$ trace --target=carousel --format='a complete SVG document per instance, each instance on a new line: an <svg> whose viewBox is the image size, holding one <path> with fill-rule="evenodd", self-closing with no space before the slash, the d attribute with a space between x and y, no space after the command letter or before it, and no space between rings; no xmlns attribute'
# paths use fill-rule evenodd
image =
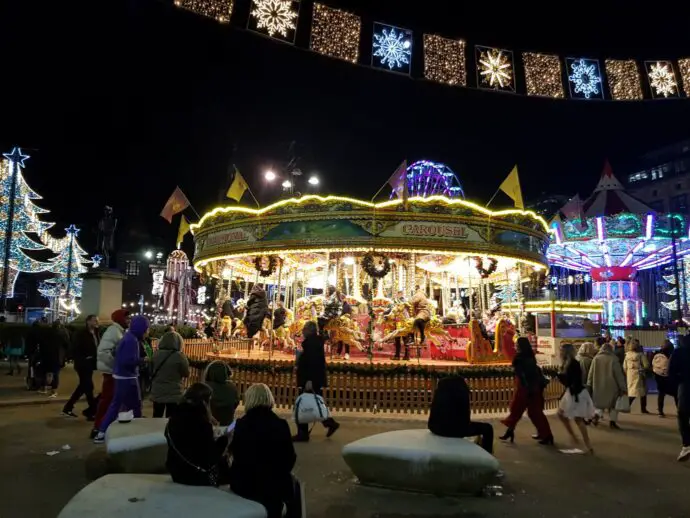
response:
<svg viewBox="0 0 690 518"><path fill-rule="evenodd" d="M195 240L194 267L204 280L216 279L219 333L231 340L242 338L252 344L242 353L254 359L290 359L299 349L302 329L307 321L314 321L327 338L327 361L376 362L410 359L424 364L499 363L507 361L508 338L520 322L522 294L526 284L545 274L547 263L548 225L534 212L513 209L493 211L456 196L420 196L375 203L344 197L310 195L283 200L260 209L238 206L219 207L205 214L192 228ZM246 304L255 296L265 297L268 309L260 329L247 330L242 322ZM513 303L509 314L496 309L502 303ZM239 353L230 346L220 356L236 357Z"/></svg>

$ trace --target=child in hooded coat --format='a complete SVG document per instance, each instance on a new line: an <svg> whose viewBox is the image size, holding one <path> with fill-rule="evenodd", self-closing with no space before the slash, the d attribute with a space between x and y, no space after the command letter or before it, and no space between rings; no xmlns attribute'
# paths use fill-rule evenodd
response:
<svg viewBox="0 0 690 518"><path fill-rule="evenodd" d="M141 417L142 402L139 381L139 366L142 360L140 356L140 345L148 331L149 323L144 316L134 316L131 321L129 328L117 346L113 375L115 386L113 399L103 420L100 425L98 433L93 442L99 444L105 442L105 432L110 424L117 418L121 409L131 410L136 418Z"/></svg>

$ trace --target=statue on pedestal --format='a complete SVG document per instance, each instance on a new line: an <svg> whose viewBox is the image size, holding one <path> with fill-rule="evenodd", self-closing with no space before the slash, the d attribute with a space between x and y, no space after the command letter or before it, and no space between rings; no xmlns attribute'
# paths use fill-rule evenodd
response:
<svg viewBox="0 0 690 518"><path fill-rule="evenodd" d="M103 215L98 224L98 228L97 251L102 255L103 259L101 266L104 269L109 269L111 265L110 257L114 250L114 236L117 225L117 220L114 216L112 207L105 205Z"/></svg>

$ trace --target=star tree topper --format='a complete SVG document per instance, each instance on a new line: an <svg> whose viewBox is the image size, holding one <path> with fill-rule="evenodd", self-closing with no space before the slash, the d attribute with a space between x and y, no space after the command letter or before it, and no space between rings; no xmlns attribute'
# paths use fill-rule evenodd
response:
<svg viewBox="0 0 690 518"><path fill-rule="evenodd" d="M4 153L3 156L9 160L19 165L19 167L24 167L24 161L31 157L28 155L24 155L19 147L14 147L10 153Z"/></svg>

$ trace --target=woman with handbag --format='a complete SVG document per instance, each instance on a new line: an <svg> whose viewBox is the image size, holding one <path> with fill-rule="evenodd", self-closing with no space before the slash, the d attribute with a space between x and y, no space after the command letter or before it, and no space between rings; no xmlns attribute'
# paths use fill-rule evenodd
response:
<svg viewBox="0 0 690 518"><path fill-rule="evenodd" d="M585 421L591 419L595 414L595 409L589 393L585 387L582 377L582 369L576 358L576 353L572 344L564 343L560 349L560 354L562 363L558 378L565 388L559 402L558 416L576 446L579 442L573 430L570 420L574 420L582 436L586 449L586 453L593 454L593 450L589 438ZM582 453L578 450L561 450L566 453Z"/></svg>
<svg viewBox="0 0 690 518"><path fill-rule="evenodd" d="M183 391L183 379L189 377L190 371L188 359L181 351L183 343L183 338L177 332L171 331L164 334L159 341L157 351L153 354L150 398L153 403L153 418L171 417L181 398Z"/></svg>
<svg viewBox="0 0 690 518"><path fill-rule="evenodd" d="M302 343L302 351L297 360L296 368L297 384L301 392L310 392L322 397L322 390L327 386L326 363L324 349L324 338L318 332L316 323L312 321L307 321L303 328L304 341ZM297 423L298 432L292 439L296 442L309 442L309 425L305 423ZM328 417L321 422L328 431L326 436L330 437L337 431L340 426L332 417Z"/></svg>
<svg viewBox="0 0 690 518"><path fill-rule="evenodd" d="M627 381L627 390L631 406L636 397L640 397L641 413L648 414L647 405L646 374L649 369L649 362L638 339L630 340L630 350L626 352L623 366Z"/></svg>
<svg viewBox="0 0 690 518"><path fill-rule="evenodd" d="M587 381L587 386L592 396L594 405L597 410L592 423L596 426L603 414L604 410L608 410L610 419L609 426L613 429L619 429L617 422L618 414L617 403L619 399L625 395L627 389L623 370L611 343L604 343L590 365Z"/></svg>
<svg viewBox="0 0 690 518"><path fill-rule="evenodd" d="M508 427L503 436L499 436L499 440L514 442L514 430L526 409L529 418L537 429L537 434L532 437L544 445L552 445L554 441L550 426L543 412L544 406L543 392L547 381L538 365L530 342L525 336L517 339L517 351L512 363L515 375L515 388L513 398L510 405L510 415L501 422Z"/></svg>

